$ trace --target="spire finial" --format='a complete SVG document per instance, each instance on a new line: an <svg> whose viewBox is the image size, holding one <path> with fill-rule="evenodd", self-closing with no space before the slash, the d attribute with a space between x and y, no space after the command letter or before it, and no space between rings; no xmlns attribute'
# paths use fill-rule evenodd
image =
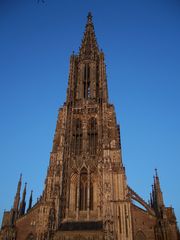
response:
<svg viewBox="0 0 180 240"><path fill-rule="evenodd" d="M155 168L155 172L157 178L158 175L157 168Z"/></svg>
<svg viewBox="0 0 180 240"><path fill-rule="evenodd" d="M16 215L19 207L20 197L20 196L22 181L22 174L21 172L20 177L18 182L16 194L14 200L13 208L16 212Z"/></svg>
<svg viewBox="0 0 180 240"><path fill-rule="evenodd" d="M91 12L88 12L88 17L87 15L88 23L92 23L92 16Z"/></svg>

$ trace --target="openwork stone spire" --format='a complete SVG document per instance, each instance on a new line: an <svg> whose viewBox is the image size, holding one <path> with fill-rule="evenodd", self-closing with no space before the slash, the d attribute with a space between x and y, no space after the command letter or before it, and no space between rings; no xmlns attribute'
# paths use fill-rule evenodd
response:
<svg viewBox="0 0 180 240"><path fill-rule="evenodd" d="M79 53L80 57L84 59L91 59L95 57L99 51L94 30L94 26L92 20L92 15L89 11L87 18L87 22L83 38Z"/></svg>
<svg viewBox="0 0 180 240"><path fill-rule="evenodd" d="M104 53L99 50L95 35L94 26L93 27L92 16L90 12L87 17L87 21L83 38L79 52L76 56L73 52L70 61L70 69L68 86L67 93L67 103L74 106L81 104L86 101L86 102L93 103L108 102L108 92L106 72L106 67L104 59Z"/></svg>

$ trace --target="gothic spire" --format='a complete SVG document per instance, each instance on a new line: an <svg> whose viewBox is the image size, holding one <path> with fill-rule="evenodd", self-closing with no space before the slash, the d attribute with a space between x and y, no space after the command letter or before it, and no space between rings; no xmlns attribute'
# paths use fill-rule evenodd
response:
<svg viewBox="0 0 180 240"><path fill-rule="evenodd" d="M160 185L159 177L157 171L157 169L155 169L154 184L152 186L152 206L157 214L160 216L162 212L162 210L164 206L163 196Z"/></svg>
<svg viewBox="0 0 180 240"><path fill-rule="evenodd" d="M20 178L18 182L16 194L14 200L13 209L16 211L18 211L19 203L20 199L20 195L22 180L22 174L20 174Z"/></svg>
<svg viewBox="0 0 180 240"><path fill-rule="evenodd" d="M155 176L154 180L155 190L156 192L157 202L159 206L160 207L164 206L164 204L163 197L160 185L159 177L157 171L157 169L155 169Z"/></svg>
<svg viewBox="0 0 180 240"><path fill-rule="evenodd" d="M30 198L29 199L29 203L27 211L29 211L32 207L32 197L33 191L31 190Z"/></svg>
<svg viewBox="0 0 180 240"><path fill-rule="evenodd" d="M16 194L14 200L13 206L11 210L11 224L13 225L18 216L19 207L20 201L20 196L22 181L22 174L20 174L20 177L17 185L17 189Z"/></svg>
<svg viewBox="0 0 180 240"><path fill-rule="evenodd" d="M21 205L20 203L19 216L20 216L24 215L25 211L26 203L26 199L25 201L26 197L26 189L27 183L25 183L25 185L22 198Z"/></svg>
<svg viewBox="0 0 180 240"><path fill-rule="evenodd" d="M89 12L87 17L87 21L84 34L81 45L80 49L79 54L83 59L90 59L94 58L99 51L94 30L94 26L92 20L92 14Z"/></svg>

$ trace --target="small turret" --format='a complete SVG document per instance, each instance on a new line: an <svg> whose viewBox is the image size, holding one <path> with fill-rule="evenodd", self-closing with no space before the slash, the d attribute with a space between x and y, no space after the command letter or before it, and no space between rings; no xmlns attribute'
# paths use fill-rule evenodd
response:
<svg viewBox="0 0 180 240"><path fill-rule="evenodd" d="M149 203L150 201L150 206L153 207L153 200L152 193L150 193L150 198Z"/></svg>
<svg viewBox="0 0 180 240"><path fill-rule="evenodd" d="M26 199L25 201L26 197L26 189L27 183L25 183L25 185L22 198L21 205L20 203L19 216L20 216L24 215L26 206Z"/></svg>
<svg viewBox="0 0 180 240"><path fill-rule="evenodd" d="M22 174L20 174L20 178L18 183L17 188L16 194L14 199L13 210L17 212L19 207L20 198L20 194L22 182Z"/></svg>
<svg viewBox="0 0 180 240"><path fill-rule="evenodd" d="M176 218L172 207L166 207L164 204L163 195L161 190L159 177L157 171L157 169L155 169L154 184L152 185L151 202L151 207L153 208L157 218L157 223L155 227L155 232L157 239L179 239L175 237L179 235L178 234L176 222Z"/></svg>
<svg viewBox="0 0 180 240"><path fill-rule="evenodd" d="M22 174L20 174L20 178L18 182L16 194L14 200L13 206L10 212L11 212L10 223L10 225L14 225L15 220L18 218L18 214L20 201L20 196L22 181Z"/></svg>
<svg viewBox="0 0 180 240"><path fill-rule="evenodd" d="M161 216L162 214L162 210L164 207L163 195L161 190L160 183L157 171L157 169L155 169L154 184L152 185L151 202L151 206L155 211L158 216Z"/></svg>
<svg viewBox="0 0 180 240"><path fill-rule="evenodd" d="M27 212L32 208L32 197L33 191L31 190L30 198L29 199L29 203L28 207Z"/></svg>
<svg viewBox="0 0 180 240"><path fill-rule="evenodd" d="M164 207L164 203L163 196L160 185L159 177L158 176L157 169L155 169L155 176L154 181L155 179L154 183L156 195L158 207L160 208Z"/></svg>

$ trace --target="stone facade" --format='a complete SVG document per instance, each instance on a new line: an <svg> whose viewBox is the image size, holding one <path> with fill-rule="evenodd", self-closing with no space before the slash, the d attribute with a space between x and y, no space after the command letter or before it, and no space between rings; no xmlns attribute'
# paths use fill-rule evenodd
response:
<svg viewBox="0 0 180 240"><path fill-rule="evenodd" d="M96 39L91 14L89 14L87 20L86 28L80 49L78 55L72 54L70 60L70 67L66 101L63 106L59 111L47 175L45 182L45 187L42 195L34 206L32 206L32 193L29 201L29 205L26 212L26 184L24 189L21 202L20 199L20 193L22 180L20 176L13 207L9 212L5 212L4 215L0 235L0 239L5 240L42 240L46 239L63 240L156 240L178 240L178 232L175 215L172 208L165 207L163 200L163 196L160 187L159 178L156 171L150 202L146 203L142 198L127 185L125 170L123 166L121 151L120 128L116 120L116 116L114 106L109 103L106 73L106 69L103 52L99 48ZM134 200L143 206L141 208L135 205Z"/></svg>

